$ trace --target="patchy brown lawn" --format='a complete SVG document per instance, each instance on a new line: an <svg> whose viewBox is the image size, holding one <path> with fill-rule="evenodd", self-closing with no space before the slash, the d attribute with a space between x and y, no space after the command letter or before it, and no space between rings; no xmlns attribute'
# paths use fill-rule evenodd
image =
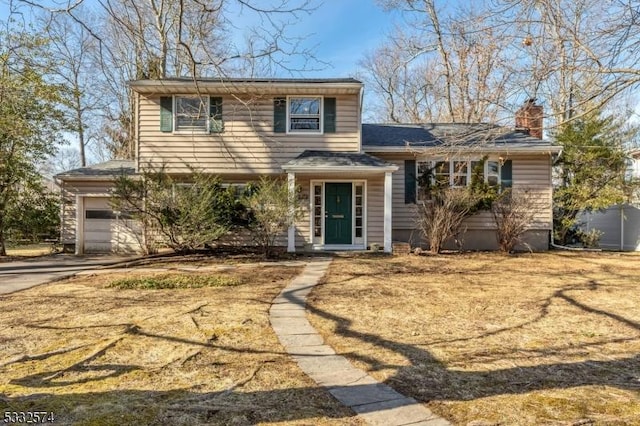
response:
<svg viewBox="0 0 640 426"><path fill-rule="evenodd" d="M436 256L362 257L335 259L324 284L313 291L309 299L312 312L310 320L332 346L374 377L423 402L436 413L457 424L492 425L584 425L591 424L624 425L640 424L640 256L635 254L551 252L513 256L486 253Z"/></svg>
<svg viewBox="0 0 640 426"><path fill-rule="evenodd" d="M0 262L13 260L22 258L27 257L33 257L49 255L54 252L54 246L50 243L41 243L37 244L9 245L6 246L7 257L0 257Z"/></svg>
<svg viewBox="0 0 640 426"><path fill-rule="evenodd" d="M234 282L233 286L164 290L118 290L107 286L116 279L135 277L136 272L80 277L0 297L0 411L53 411L58 420L55 424L93 425L166 425L283 423L290 424L360 424L358 419L305 376L285 353L269 325L268 310L272 298L302 269L298 267L267 266L242 268L217 273L223 282Z"/></svg>

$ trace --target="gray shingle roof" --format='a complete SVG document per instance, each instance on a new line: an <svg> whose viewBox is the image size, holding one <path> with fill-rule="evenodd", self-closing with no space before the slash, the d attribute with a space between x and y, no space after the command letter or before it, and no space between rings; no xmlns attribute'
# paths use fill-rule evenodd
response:
<svg viewBox="0 0 640 426"><path fill-rule="evenodd" d="M110 161L74 169L57 174L55 177L63 180L66 178L93 177L93 178L106 177L104 178L119 176L123 174L130 175L135 173L135 161L131 160L110 160Z"/></svg>
<svg viewBox="0 0 640 426"><path fill-rule="evenodd" d="M478 146L502 148L538 149L546 147L556 148L550 141L534 138L523 132L502 126L480 123L469 124L455 123L433 123L424 125L402 124L362 124L362 142L364 150L373 150L377 148L424 148L456 146Z"/></svg>
<svg viewBox="0 0 640 426"><path fill-rule="evenodd" d="M350 169L367 168L384 168L395 167L393 164L368 154L363 153L349 152L313 151L307 150L283 166L283 169L296 168L321 169L324 168L344 168L346 172Z"/></svg>

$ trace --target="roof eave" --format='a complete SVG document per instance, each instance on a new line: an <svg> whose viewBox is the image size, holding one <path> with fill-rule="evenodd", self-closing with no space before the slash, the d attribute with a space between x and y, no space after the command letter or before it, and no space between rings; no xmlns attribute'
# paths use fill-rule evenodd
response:
<svg viewBox="0 0 640 426"><path fill-rule="evenodd" d="M392 172L397 171L399 167L395 165L381 166L327 166L323 167L313 166L294 166L296 165L288 166L286 165L281 168L288 173L305 173L309 174L322 173L332 173L339 172L343 173L348 172Z"/></svg>
<svg viewBox="0 0 640 426"><path fill-rule="evenodd" d="M314 90L320 92L332 92L351 93L358 94L363 86L361 82L321 82L315 81L311 82L297 81L286 82L282 81L276 81L272 82L264 81L255 82L249 81L183 81L161 80L138 80L129 82L129 86L136 92L143 94L168 93L195 93L199 91L225 93L238 93L242 94L259 93L279 93L285 90L292 92L299 90Z"/></svg>
<svg viewBox="0 0 640 426"><path fill-rule="evenodd" d="M559 146L550 146L531 148L533 147L464 147L460 146L454 147L420 147L404 146L400 147L384 146L369 146L363 146L363 150L368 153L405 153L409 152L414 153L418 152L431 153L456 152L465 151L477 153L498 153L509 152L539 154L558 154L563 149Z"/></svg>
<svg viewBox="0 0 640 426"><path fill-rule="evenodd" d="M87 175L55 175L54 177L57 179L65 182L69 181L113 181L122 176L122 174L115 175L101 175L97 176ZM124 175L128 177L135 178L138 176L135 174L128 173Z"/></svg>

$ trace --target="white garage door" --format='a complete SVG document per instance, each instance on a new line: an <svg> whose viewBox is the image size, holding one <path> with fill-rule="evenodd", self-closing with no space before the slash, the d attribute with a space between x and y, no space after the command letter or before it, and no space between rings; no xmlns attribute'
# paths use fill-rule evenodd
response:
<svg viewBox="0 0 640 426"><path fill-rule="evenodd" d="M85 253L123 252L127 253L139 251L140 246L136 234L138 228L133 220L127 218L114 212L109 203L109 198L105 197L84 197L84 227L83 232Z"/></svg>

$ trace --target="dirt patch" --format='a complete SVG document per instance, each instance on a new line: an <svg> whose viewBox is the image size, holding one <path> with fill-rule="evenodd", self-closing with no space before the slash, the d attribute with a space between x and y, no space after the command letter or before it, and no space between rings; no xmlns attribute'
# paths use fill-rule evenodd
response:
<svg viewBox="0 0 640 426"><path fill-rule="evenodd" d="M379 380L426 403L433 411L457 424L571 425L576 424L639 424L640 407L640 256L632 254L554 252L513 256L486 253L442 256L363 257L335 260L324 283L313 291L309 299L312 311L311 322L334 348Z"/></svg>
<svg viewBox="0 0 640 426"><path fill-rule="evenodd" d="M269 324L268 311L271 300L302 268L277 266L246 267L215 273L217 277L233 278L244 284L228 287L183 288L170 290L120 290L107 287L111 281L138 275L135 270L127 273L80 277L0 297L0 411L53 411L60 424L99 425L133 424L140 425L249 424L270 423L305 424L359 424L358 419L303 374L281 347Z"/></svg>

